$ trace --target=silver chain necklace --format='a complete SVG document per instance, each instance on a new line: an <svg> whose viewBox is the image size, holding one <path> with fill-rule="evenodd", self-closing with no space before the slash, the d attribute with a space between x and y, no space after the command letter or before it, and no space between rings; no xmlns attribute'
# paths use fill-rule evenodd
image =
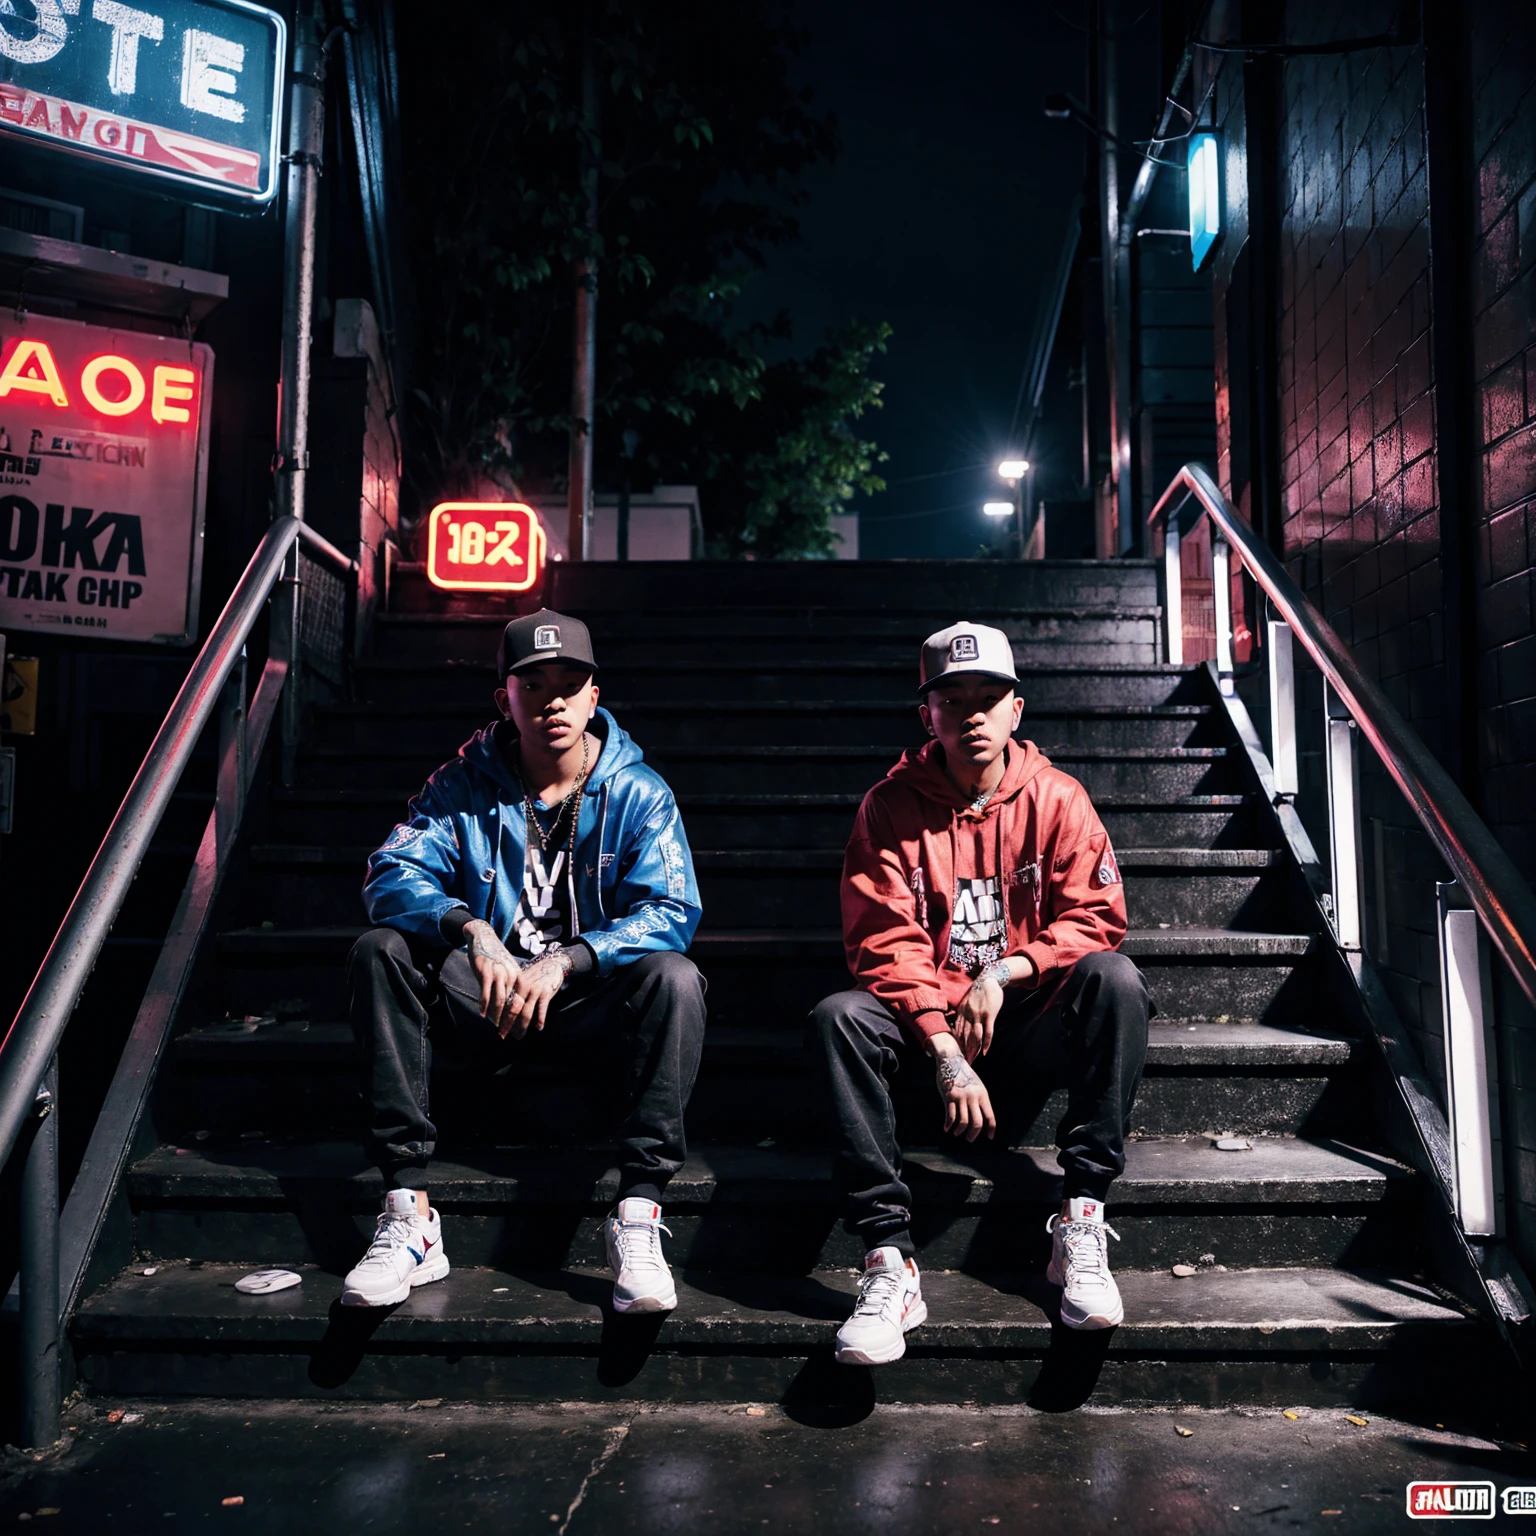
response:
<svg viewBox="0 0 1536 1536"><path fill-rule="evenodd" d="M547 833L537 815L534 803L523 776L519 752L516 773L522 793L527 824L537 838L542 855L547 852L559 829L565 813L574 803L575 813L572 817L570 842L573 846L589 765L589 739L584 731L582 741L583 752L581 768L572 788L560 802Z"/></svg>

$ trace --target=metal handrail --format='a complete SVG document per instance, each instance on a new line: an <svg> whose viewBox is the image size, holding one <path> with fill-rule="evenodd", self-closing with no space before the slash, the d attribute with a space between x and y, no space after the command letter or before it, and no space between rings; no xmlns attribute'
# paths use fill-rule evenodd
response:
<svg viewBox="0 0 1536 1536"><path fill-rule="evenodd" d="M1439 762L1360 666L1332 627L1221 492L1204 465L1186 464L1147 516L1149 531L1165 523L1172 547L1171 568L1176 568L1180 528L1176 515L1192 497L1244 563L1340 699L1462 887L1492 941L1527 997L1536 1005L1536 896L1492 833ZM1219 620L1231 589L1223 591L1226 560L1217 550L1218 672L1231 675L1230 632ZM1182 660L1182 617L1175 583L1166 603L1170 660Z"/></svg>
<svg viewBox="0 0 1536 1536"><path fill-rule="evenodd" d="M356 571L356 563L301 521L287 516L272 522L192 665L127 792L0 1047L0 1163L9 1158L37 1100L38 1093L79 998L201 734L213 716L228 678L240 661L248 637L280 577L291 549L300 540L326 563L344 572Z"/></svg>

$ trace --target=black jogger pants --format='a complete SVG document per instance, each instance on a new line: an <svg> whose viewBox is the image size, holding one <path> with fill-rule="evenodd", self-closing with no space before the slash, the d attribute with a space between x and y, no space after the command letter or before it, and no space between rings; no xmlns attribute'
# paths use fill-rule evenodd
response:
<svg viewBox="0 0 1536 1536"><path fill-rule="evenodd" d="M1132 960L1118 952L1104 951L1084 956L1060 982L1033 993L1007 989L988 1055L972 1063L987 1085L1001 1129L1006 1118L1010 1078L1067 1087L1069 1104L1056 1132L1066 1197L1106 1198L1110 1183L1123 1171L1125 1134L1144 1065L1151 1004L1144 979ZM889 1080L901 1066L932 1077L933 1063L903 1032L894 1012L866 991L858 988L826 997L811 1013L808 1046L829 1103L833 1141L833 1178L845 1208L847 1229L861 1238L866 1250L891 1244L911 1256L911 1194L901 1175L901 1156ZM943 1115L936 1089L933 1113Z"/></svg>
<svg viewBox="0 0 1536 1536"><path fill-rule="evenodd" d="M520 1042L501 1040L480 1010L480 987L464 950L445 950L383 926L362 935L349 956L349 999L352 1028L365 1057L365 1096L368 1107L368 1153L391 1187L420 1188L439 1133L428 1113L433 1031L445 1028L492 1059L515 1059ZM655 1200L686 1157L684 1112L698 1072L706 1015L704 982L693 962L679 952L654 952L601 978L594 973L577 979L551 1002L544 1033L624 1051L628 1110L620 1129L620 1198L633 1196Z"/></svg>

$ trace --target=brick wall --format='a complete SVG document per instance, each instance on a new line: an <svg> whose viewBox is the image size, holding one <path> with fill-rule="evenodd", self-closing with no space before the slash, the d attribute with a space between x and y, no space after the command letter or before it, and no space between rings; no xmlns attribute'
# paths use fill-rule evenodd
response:
<svg viewBox="0 0 1536 1536"><path fill-rule="evenodd" d="M1527 878L1536 884L1536 638L1532 632L1532 570L1536 563L1536 115L1536 19L1528 8L1481 0L1470 7L1475 224L1473 349L1478 395L1481 456L1477 540L1475 550L1478 750L1484 815ZM1524 1000L1500 977L1500 1056L1510 1215L1528 1232L1536 1232L1536 1022Z"/></svg>
<svg viewBox="0 0 1536 1536"><path fill-rule="evenodd" d="M1439 480L1423 52L1413 46L1288 58L1283 67L1281 234L1280 393L1284 556L1289 569L1420 736L1447 762L1450 742ZM1479 745L1473 785L1486 819L1528 879L1536 883L1536 637L1532 633L1532 580L1536 557L1536 17L1528 9L1477 0L1466 10L1472 63L1473 176L1474 346L1482 454L1474 568ZM1402 801L1367 754L1363 767L1367 943L1437 1085L1444 1078L1434 884L1448 875ZM1536 1257L1536 1019L1501 978L1499 1075L1503 1080L1503 1159L1510 1226L1528 1263ZM1286 8L1287 41L1314 42L1387 30L1397 7L1374 3L1347 11L1299 2ZM1216 269L1218 439L1231 444L1230 373L1222 304L1245 226L1236 199ZM1243 171L1232 152L1241 128L1241 65L1230 59L1214 63L1213 118L1227 133L1229 186ZM1304 759L1303 815L1322 847L1321 762L1315 751ZM1310 680L1314 743L1321 687ZM1232 458L1224 451L1219 469L1231 490Z"/></svg>

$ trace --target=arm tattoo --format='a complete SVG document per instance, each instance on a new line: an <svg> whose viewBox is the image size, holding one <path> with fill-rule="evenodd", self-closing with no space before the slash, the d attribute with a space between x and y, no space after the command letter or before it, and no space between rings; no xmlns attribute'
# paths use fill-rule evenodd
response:
<svg viewBox="0 0 1536 1536"><path fill-rule="evenodd" d="M960 1054L949 1054L938 1059L936 1069L940 1092L945 1094L957 1088L966 1089L979 1085L981 1080L969 1063Z"/></svg>
<svg viewBox="0 0 1536 1536"><path fill-rule="evenodd" d="M998 960L989 965L977 975L973 983L973 989L980 988L987 979L995 980L999 987L1005 989L1009 986L1012 979L1012 972L1006 960Z"/></svg>

